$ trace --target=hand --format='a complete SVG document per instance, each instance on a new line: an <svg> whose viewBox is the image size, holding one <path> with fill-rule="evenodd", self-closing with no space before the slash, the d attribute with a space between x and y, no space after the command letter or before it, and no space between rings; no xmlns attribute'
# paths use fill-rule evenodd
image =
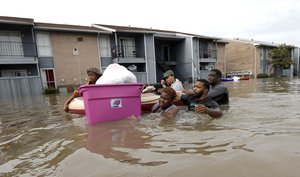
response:
<svg viewBox="0 0 300 177"><path fill-rule="evenodd" d="M65 112L69 112L69 104L64 104L64 110Z"/></svg>
<svg viewBox="0 0 300 177"><path fill-rule="evenodd" d="M161 83L163 85L165 85L165 83L166 85L165 80L161 80L160 84Z"/></svg>
<svg viewBox="0 0 300 177"><path fill-rule="evenodd" d="M204 105L202 104L199 104L195 105L195 111L198 113L207 113L208 108Z"/></svg>

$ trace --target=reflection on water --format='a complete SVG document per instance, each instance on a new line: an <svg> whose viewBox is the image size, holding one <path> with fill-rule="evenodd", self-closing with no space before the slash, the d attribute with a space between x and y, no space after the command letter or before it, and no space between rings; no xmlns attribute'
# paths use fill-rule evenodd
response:
<svg viewBox="0 0 300 177"><path fill-rule="evenodd" d="M139 119L132 118L120 121L104 123L93 125L86 125L85 116L67 114L62 111L62 105L69 95L59 95L30 97L1 100L0 119L0 176L176 176L222 176L298 176L297 169L300 162L300 114L299 109L300 95L300 79L292 79L286 78L272 79L264 79L225 83L230 92L230 106L220 108L225 111L222 118L213 120L205 115L200 115L182 109L174 119L166 119L157 114L145 114Z"/></svg>

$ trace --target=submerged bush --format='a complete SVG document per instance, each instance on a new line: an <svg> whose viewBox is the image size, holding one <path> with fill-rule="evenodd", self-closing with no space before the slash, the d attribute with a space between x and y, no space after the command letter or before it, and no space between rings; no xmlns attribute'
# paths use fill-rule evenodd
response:
<svg viewBox="0 0 300 177"><path fill-rule="evenodd" d="M45 88L43 93L46 94L54 94L59 93L59 89L53 88Z"/></svg>
<svg viewBox="0 0 300 177"><path fill-rule="evenodd" d="M271 77L267 74L265 74L261 73L257 75L257 78L267 78Z"/></svg>

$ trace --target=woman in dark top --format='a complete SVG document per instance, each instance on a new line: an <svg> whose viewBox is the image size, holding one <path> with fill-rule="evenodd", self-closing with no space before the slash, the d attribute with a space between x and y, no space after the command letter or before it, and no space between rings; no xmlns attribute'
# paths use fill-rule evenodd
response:
<svg viewBox="0 0 300 177"><path fill-rule="evenodd" d="M176 97L176 92L173 88L169 87L166 87L162 89L159 101L159 103L154 104L151 111L151 112L155 113L153 112L161 113L162 116L167 117L169 118L174 116L177 114L178 110L177 106L173 104L173 102Z"/></svg>

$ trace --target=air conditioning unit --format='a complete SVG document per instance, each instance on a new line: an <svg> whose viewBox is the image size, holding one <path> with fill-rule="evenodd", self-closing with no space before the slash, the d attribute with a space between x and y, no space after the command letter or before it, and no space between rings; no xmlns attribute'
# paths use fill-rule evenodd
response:
<svg viewBox="0 0 300 177"><path fill-rule="evenodd" d="M79 55L79 49L77 48L73 48L73 55Z"/></svg>

